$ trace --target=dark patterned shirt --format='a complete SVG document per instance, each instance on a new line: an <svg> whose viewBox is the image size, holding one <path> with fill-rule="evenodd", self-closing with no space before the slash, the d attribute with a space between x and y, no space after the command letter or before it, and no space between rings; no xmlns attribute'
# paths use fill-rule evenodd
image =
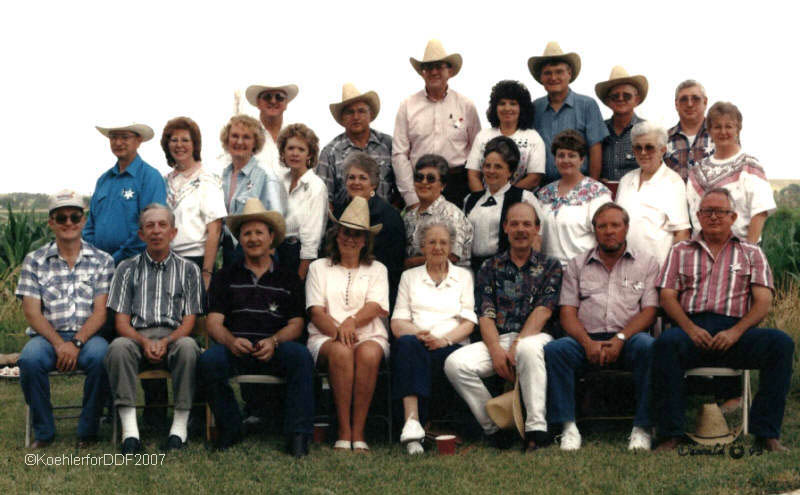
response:
<svg viewBox="0 0 800 495"><path fill-rule="evenodd" d="M555 312L559 303L559 297L562 280L562 267L558 260L544 255L533 250L529 260L520 268L511 260L508 250L485 261L478 272L476 285L478 310L478 316L494 319L499 333L520 332L531 312L538 306L543 306ZM550 333L552 330L546 326L544 330Z"/></svg>
<svg viewBox="0 0 800 495"><path fill-rule="evenodd" d="M638 168L638 164L634 156L632 146L631 131L632 127L643 120L634 114L629 124L625 127L620 135L616 135L613 124L613 118L606 120L605 123L610 134L604 138L602 148L603 154L601 178L611 181L618 181L628 172Z"/></svg>
<svg viewBox="0 0 800 495"><path fill-rule="evenodd" d="M688 138L683 132L679 123L668 130L668 135L667 150L664 156L664 161L668 167L677 172L685 182L687 181L689 169L699 164L707 157L713 154L714 150L714 145L708 132L704 121L695 137L694 142L690 143Z"/></svg>

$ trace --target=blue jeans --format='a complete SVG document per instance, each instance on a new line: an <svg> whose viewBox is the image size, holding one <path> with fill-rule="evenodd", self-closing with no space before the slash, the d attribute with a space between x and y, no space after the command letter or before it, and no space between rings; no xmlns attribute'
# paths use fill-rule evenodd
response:
<svg viewBox="0 0 800 495"><path fill-rule="evenodd" d="M658 338L653 348L653 397L659 435L664 438L684 435L686 400L684 373L688 369L701 366L716 366L740 369L760 369L759 389L753 401L750 413L750 432L760 438L779 438L788 391L790 386L794 345L792 339L782 331L773 329L751 328L745 332L737 342L724 353L702 351L696 347L688 335L678 326L667 330ZM711 313L700 313L689 316L692 321L709 332L712 336L733 326L739 319Z"/></svg>
<svg viewBox="0 0 800 495"><path fill-rule="evenodd" d="M20 368L20 383L27 403L32 410L34 437L40 441L51 441L55 435L55 428L50 397L50 386L48 373L55 370L56 360L56 352L52 345L44 337L37 335L29 340L22 350L18 363ZM78 354L77 368L86 372L82 408L77 428L78 438L85 438L97 435L98 430L102 395L110 390L103 362L108 346L107 340L95 334L86 342ZM69 341L74 336L74 332L58 332L62 339Z"/></svg>
<svg viewBox="0 0 800 495"><path fill-rule="evenodd" d="M286 379L286 393L284 423L284 430L286 434L298 433L311 434L313 430L314 400L313 391L313 372L314 364L310 354L305 346L296 342L281 342L272 359L265 363L248 356L244 357L236 357L227 347L216 343L200 356L198 363L198 371L201 381L207 389L212 408L218 425L222 431L230 434L241 431L242 425L241 413L228 379L238 374L255 374L264 373L282 376Z"/></svg>
<svg viewBox="0 0 800 495"><path fill-rule="evenodd" d="M589 365L583 348L573 337L563 337L547 344L544 348L547 373L547 395L548 423L556 424L575 421L575 372L583 372ZM626 340L616 365L623 365L625 370L633 371L636 400L636 410L633 423L634 426L645 428L652 426L650 415L650 374L654 339L647 332L639 332ZM596 336L589 335L596 340L610 340L615 334L609 333Z"/></svg>

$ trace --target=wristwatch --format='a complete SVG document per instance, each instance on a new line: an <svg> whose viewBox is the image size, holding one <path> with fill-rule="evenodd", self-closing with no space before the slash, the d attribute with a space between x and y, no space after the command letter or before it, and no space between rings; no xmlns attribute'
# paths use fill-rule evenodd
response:
<svg viewBox="0 0 800 495"><path fill-rule="evenodd" d="M620 332L619 332L614 336L623 342L626 340L626 336L624 333Z"/></svg>
<svg viewBox="0 0 800 495"><path fill-rule="evenodd" d="M74 337L69 341L74 344L76 348L77 348L80 350L84 344L85 343L75 337Z"/></svg>

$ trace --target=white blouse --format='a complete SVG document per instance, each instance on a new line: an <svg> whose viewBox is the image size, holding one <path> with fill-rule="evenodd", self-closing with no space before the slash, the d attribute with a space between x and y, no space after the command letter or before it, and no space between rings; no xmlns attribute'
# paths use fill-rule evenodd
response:
<svg viewBox="0 0 800 495"><path fill-rule="evenodd" d="M188 177L184 176L175 169L165 176L165 180L167 188L167 202L175 217L176 236L171 243L171 247L174 252L182 256L200 257L204 255L207 236L207 224L227 216L227 212L220 177L206 170L201 166L195 173Z"/></svg>
<svg viewBox="0 0 800 495"><path fill-rule="evenodd" d="M487 187L484 193L477 201L467 217L473 225L472 256L490 256L497 253L499 246L499 239L500 223L505 194L512 185L508 183L492 195ZM539 202L529 190L522 190L522 201L527 203L534 207L541 222L543 222L542 209ZM494 198L496 204L489 206L482 206L490 197Z"/></svg>
<svg viewBox="0 0 800 495"><path fill-rule="evenodd" d="M545 151L546 145L536 130L532 129L517 129L510 137L516 144L520 152L520 160L517 168L510 181L513 184L528 174L535 173L545 174L546 155ZM488 128L480 131L476 137L466 162L466 169L480 171L484 160L484 153L486 145L490 140L502 134L499 128Z"/></svg>
<svg viewBox="0 0 800 495"><path fill-rule="evenodd" d="M301 176L293 191L289 191L291 184L291 170L287 167L283 167L281 180L288 197L288 206L286 220L286 237L297 237L300 243L300 259L307 260L317 259L319 247L322 241L326 225L328 204L327 188L323 180L317 176L313 170L309 170Z"/></svg>

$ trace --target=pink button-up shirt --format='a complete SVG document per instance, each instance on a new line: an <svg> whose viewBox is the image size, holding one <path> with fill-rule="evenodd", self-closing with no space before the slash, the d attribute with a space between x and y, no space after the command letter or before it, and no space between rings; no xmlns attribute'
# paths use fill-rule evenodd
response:
<svg viewBox="0 0 800 495"><path fill-rule="evenodd" d="M674 289L679 292L679 301L684 311L688 314L708 312L734 317L742 317L750 310L751 284L764 286L774 290L772 274L766 257L758 246L741 240L733 234L715 259L699 231L689 240L676 243L671 249L657 281L658 288Z"/></svg>
<svg viewBox="0 0 800 495"><path fill-rule="evenodd" d="M615 333L621 331L630 320L645 307L658 307L658 299L656 285L659 269L658 263L651 255L633 250L630 246L609 272L598 256L596 247L570 260L564 273L560 296L560 305L578 307L578 318L588 333Z"/></svg>
<svg viewBox="0 0 800 495"><path fill-rule="evenodd" d="M442 100L432 102L424 89L408 97L400 106L396 117L392 147L392 162L398 189L407 205L419 203L413 185L413 169L418 159L425 154L432 153L443 156L452 167L464 165L475 138L480 129L480 121L475 107L471 100L449 89Z"/></svg>

